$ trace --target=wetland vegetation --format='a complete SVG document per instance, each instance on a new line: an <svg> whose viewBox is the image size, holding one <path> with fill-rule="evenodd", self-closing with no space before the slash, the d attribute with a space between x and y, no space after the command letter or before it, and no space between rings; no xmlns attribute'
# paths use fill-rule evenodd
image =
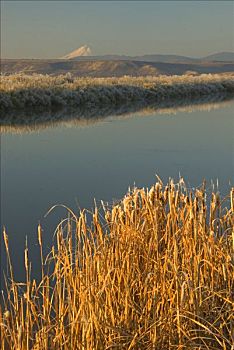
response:
<svg viewBox="0 0 234 350"><path fill-rule="evenodd" d="M10 250L6 231L4 231L4 239L8 260L10 275L0 314L1 350L16 349L143 349L231 349L233 344L233 315L234 263L233 259L234 239L234 189L225 199L215 192L208 196L205 190L205 184L193 191L187 189L182 178L177 185L171 180L165 187L159 178L157 183L149 189L133 189L118 203L111 207L96 208L92 213L83 210L76 216L73 211L68 210L68 219L58 225L56 232L56 242L47 258L43 253L43 231L39 224L38 229L38 248L41 253L41 280L36 282L31 275L31 268L28 256L28 248L25 249L25 262L26 284L16 282L11 265ZM91 221L86 220L91 214Z"/></svg>

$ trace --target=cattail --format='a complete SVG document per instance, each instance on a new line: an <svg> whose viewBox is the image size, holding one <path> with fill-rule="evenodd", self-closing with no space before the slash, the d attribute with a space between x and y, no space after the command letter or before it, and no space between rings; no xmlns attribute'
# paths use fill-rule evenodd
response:
<svg viewBox="0 0 234 350"><path fill-rule="evenodd" d="M23 334L22 330L22 326L19 326L18 331L17 338L19 346L21 346L22 340L22 332Z"/></svg>
<svg viewBox="0 0 234 350"><path fill-rule="evenodd" d="M168 194L169 190L168 186L166 186L164 192L163 196L164 198L165 204L167 202L168 198Z"/></svg>
<svg viewBox="0 0 234 350"><path fill-rule="evenodd" d="M110 211L106 210L105 213L105 218L108 223L112 222L111 221L111 215Z"/></svg>
<svg viewBox="0 0 234 350"><path fill-rule="evenodd" d="M28 249L26 246L24 253L24 256L25 268L27 272L29 267L28 260Z"/></svg>
<svg viewBox="0 0 234 350"><path fill-rule="evenodd" d="M149 198L152 204L154 204L155 192L155 187L154 186L150 189L149 194Z"/></svg>
<svg viewBox="0 0 234 350"><path fill-rule="evenodd" d="M61 222L56 232L57 241L52 247L49 255L41 259L42 275L38 280L31 278L31 266L29 262L27 240L24 255L24 262L27 272L26 283L15 282L12 273L7 283L6 294L1 296L0 311L0 323L1 345L3 349L34 349L48 350L77 348L97 350L114 348L125 349L171 349L180 348L229 349L233 341L233 301L233 259L234 245L233 212L223 207L223 203L215 193L211 200L198 190L187 195L189 191L182 187L184 183L168 186L164 189L159 181L160 186L147 189L135 189L127 194L124 199L111 207L104 207L100 213L96 207L89 226L84 210L74 222L77 233L74 238L72 224L66 231L67 223ZM205 207L212 207L213 222L208 222ZM38 233L39 249L42 255L42 230L39 224ZM162 203L162 198L168 198L172 207ZM8 251L8 236L4 232L5 247ZM217 235L217 224L221 235ZM217 208L220 214L217 220Z"/></svg>
<svg viewBox="0 0 234 350"><path fill-rule="evenodd" d="M217 192L215 198L216 206L219 206L220 204L220 194L221 193Z"/></svg>
<svg viewBox="0 0 234 350"><path fill-rule="evenodd" d="M234 188L232 188L230 193L231 205L231 210L234 214Z"/></svg>
<svg viewBox="0 0 234 350"><path fill-rule="evenodd" d="M40 223L38 226L38 241L40 246L42 246L42 231Z"/></svg>
<svg viewBox="0 0 234 350"><path fill-rule="evenodd" d="M158 181L155 186L155 188L156 198L159 199L159 197L161 189L161 185Z"/></svg>
<svg viewBox="0 0 234 350"><path fill-rule="evenodd" d="M3 232L5 247L8 254L9 252L9 246L8 237L6 233L5 227L4 227Z"/></svg>
<svg viewBox="0 0 234 350"><path fill-rule="evenodd" d="M8 320L10 317L10 311L8 310L6 310L3 315L5 320Z"/></svg>

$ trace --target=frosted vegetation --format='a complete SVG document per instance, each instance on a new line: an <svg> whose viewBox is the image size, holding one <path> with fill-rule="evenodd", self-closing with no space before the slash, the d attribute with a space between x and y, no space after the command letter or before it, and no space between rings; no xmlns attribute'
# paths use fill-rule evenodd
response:
<svg viewBox="0 0 234 350"><path fill-rule="evenodd" d="M18 74L5 76L1 76L0 99L0 112L7 112L22 109L35 108L44 110L68 107L84 107L116 105L141 101L145 104L169 99L195 99L202 96L220 93L234 93L234 75L230 74L207 74L196 76L192 76L186 75L182 76L136 77L125 76L120 78L76 78L69 74L59 76L39 75L40 74L30 75Z"/></svg>
<svg viewBox="0 0 234 350"><path fill-rule="evenodd" d="M1 133L20 133L37 132L41 130L58 126L69 127L86 127L107 119L123 119L132 118L138 116L146 116L154 114L160 115L165 114L175 115L182 112L189 113L196 111L209 111L214 110L228 106L233 99L233 95L217 94L210 95L206 95L193 100L189 99L163 100L156 103L144 105L144 103L121 104L120 106L114 106L110 105L96 108L63 108L56 111L46 110L48 111L40 111L30 110L13 111L9 113L4 113L1 117L0 121Z"/></svg>

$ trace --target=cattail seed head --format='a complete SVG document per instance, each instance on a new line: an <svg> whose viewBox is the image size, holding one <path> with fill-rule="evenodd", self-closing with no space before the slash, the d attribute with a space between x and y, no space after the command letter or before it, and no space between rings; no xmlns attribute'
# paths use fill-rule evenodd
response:
<svg viewBox="0 0 234 350"><path fill-rule="evenodd" d="M42 231L40 223L38 226L38 241L40 246L42 246Z"/></svg>
<svg viewBox="0 0 234 350"><path fill-rule="evenodd" d="M26 248L24 254L25 268L27 271L29 266L28 263L28 248Z"/></svg>
<svg viewBox="0 0 234 350"><path fill-rule="evenodd" d="M8 320L10 317L10 312L11 311L7 310L4 312L4 316L5 320Z"/></svg>
<svg viewBox="0 0 234 350"><path fill-rule="evenodd" d="M5 228L4 227L3 232L4 241L7 252L9 252L9 247L8 236L7 236Z"/></svg>

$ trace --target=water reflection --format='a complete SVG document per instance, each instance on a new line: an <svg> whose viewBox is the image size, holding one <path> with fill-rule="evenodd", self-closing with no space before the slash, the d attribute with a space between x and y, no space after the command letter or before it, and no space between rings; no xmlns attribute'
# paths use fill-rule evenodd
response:
<svg viewBox="0 0 234 350"><path fill-rule="evenodd" d="M28 110L27 112L17 112L3 115L0 119L0 129L1 133L17 133L38 132L38 131L59 126L65 127L82 126L86 126L94 124L113 117L118 118L129 118L135 116L141 116L153 114L176 114L180 112L185 112L190 113L194 111L209 111L221 108L228 104L234 97L232 94L213 94L194 99L167 99L155 104L145 105L142 101L134 104L123 104L120 106L106 106L102 108L90 108L86 107L85 109L61 109L57 111L37 112Z"/></svg>
<svg viewBox="0 0 234 350"><path fill-rule="evenodd" d="M20 279L24 278L24 255L25 237L27 237L33 271L37 271L39 261L37 235L37 223L41 222L43 229L45 247L50 247L54 231L59 221L67 216L66 211L58 208L45 218L45 214L54 204L65 204L78 214L80 208L92 209L95 197L98 204L102 200L111 204L114 199L119 200L126 192L129 186L148 187L155 183L157 173L165 184L170 176L177 181L180 173L190 187L197 187L206 177L208 188L211 180L219 179L219 189L222 195L227 194L234 180L234 123L233 112L234 104L230 96L221 95L192 101L165 101L158 106L126 105L118 109L110 109L83 111L78 110L68 113L59 110L55 113L4 116L1 120L1 181L2 225L6 226L12 253L12 258L16 274ZM77 126L89 125L93 127L72 127ZM105 120L113 122L100 122ZM177 115L172 118L172 113Z"/></svg>

